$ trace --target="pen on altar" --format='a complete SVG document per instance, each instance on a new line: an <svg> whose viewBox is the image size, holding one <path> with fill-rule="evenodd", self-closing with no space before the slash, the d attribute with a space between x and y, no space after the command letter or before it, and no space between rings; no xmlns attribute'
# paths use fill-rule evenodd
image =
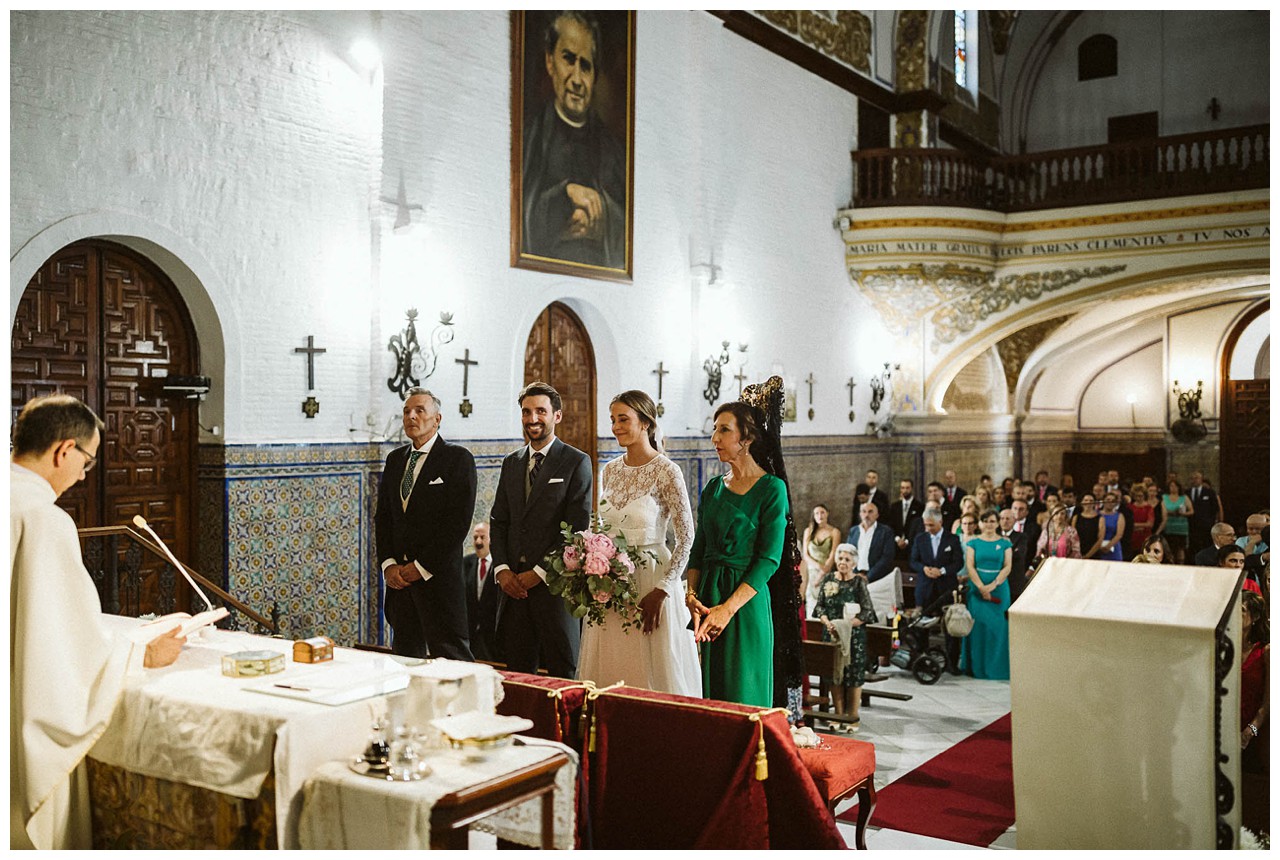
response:
<svg viewBox="0 0 1280 860"><path fill-rule="evenodd" d="M308 688L299 686L282 684L275 684L274 687L298 691L311 691L311 688Z"/></svg>

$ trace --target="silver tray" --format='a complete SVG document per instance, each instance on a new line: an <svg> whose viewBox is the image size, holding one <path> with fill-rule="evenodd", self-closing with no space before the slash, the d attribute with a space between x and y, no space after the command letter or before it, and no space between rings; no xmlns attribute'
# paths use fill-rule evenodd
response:
<svg viewBox="0 0 1280 860"><path fill-rule="evenodd" d="M362 757L358 756L347 761L348 769L359 775L374 779L386 781L418 781L423 779L431 773L431 769L425 760L419 761L417 770L407 777L393 776L388 765L372 765Z"/></svg>

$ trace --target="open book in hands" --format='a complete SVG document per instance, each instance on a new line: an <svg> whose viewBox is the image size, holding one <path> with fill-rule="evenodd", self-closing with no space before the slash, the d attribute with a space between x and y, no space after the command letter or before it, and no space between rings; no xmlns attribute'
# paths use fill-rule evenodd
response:
<svg viewBox="0 0 1280 860"><path fill-rule="evenodd" d="M171 630L176 626L180 626L179 636L185 637L202 628L229 616L228 610L224 607L218 607L193 615L183 612L171 613L146 623L134 631L130 637L135 643L146 643Z"/></svg>

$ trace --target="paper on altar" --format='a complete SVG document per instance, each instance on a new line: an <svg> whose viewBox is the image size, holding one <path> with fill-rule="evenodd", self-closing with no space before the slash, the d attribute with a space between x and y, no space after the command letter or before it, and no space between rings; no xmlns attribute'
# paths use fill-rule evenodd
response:
<svg viewBox="0 0 1280 860"><path fill-rule="evenodd" d="M308 664L311 668L268 676L265 680L252 682L245 687L247 691L325 705L334 706L401 691L409 685L410 675L404 668L392 663L390 667L380 660L370 665L349 665L331 661L318 664Z"/></svg>
<svg viewBox="0 0 1280 860"><path fill-rule="evenodd" d="M193 616L184 612L177 612L165 615L145 623L133 630L130 634L131 641L141 644L150 642L156 637L173 629L175 625L180 627L178 635L186 638L199 630L229 616L229 611L224 607L216 607Z"/></svg>
<svg viewBox="0 0 1280 860"><path fill-rule="evenodd" d="M1216 833L1214 770L1216 625L1226 616L1228 634L1238 646L1240 621L1236 576L1221 569L1050 558L1009 611L1014 785L1019 849L1116 849L1214 848ZM1223 773L1238 786L1238 659L1225 682L1228 692L1222 701ZM1238 802L1225 821L1238 833Z"/></svg>

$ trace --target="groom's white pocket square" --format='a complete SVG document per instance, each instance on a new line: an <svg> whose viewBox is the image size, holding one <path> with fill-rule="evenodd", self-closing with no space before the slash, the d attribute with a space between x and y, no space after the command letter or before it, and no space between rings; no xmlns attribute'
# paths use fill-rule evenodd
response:
<svg viewBox="0 0 1280 860"><path fill-rule="evenodd" d="M548 481L549 484L561 483L565 482L563 478L549 478Z"/></svg>
<svg viewBox="0 0 1280 860"><path fill-rule="evenodd" d="M429 482L429 485L439 485L444 483L443 478L441 477L437 477Z"/></svg>

